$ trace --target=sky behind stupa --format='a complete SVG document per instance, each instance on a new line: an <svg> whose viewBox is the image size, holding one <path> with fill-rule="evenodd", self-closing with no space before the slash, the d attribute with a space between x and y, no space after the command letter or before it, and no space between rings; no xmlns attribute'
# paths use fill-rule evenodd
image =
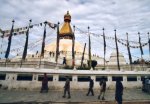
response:
<svg viewBox="0 0 150 104"><path fill-rule="evenodd" d="M142 33L141 34L141 39L143 43L147 42L148 40L147 36L147 32L150 32L150 8L149 3L150 5L150 0L0 0L0 28L5 30L11 28L11 24L12 19L15 19L15 27L27 26L29 19L32 19L32 23L38 23L42 22L46 20L56 24L59 21L62 25L63 21L63 17L66 12L69 11L72 17L71 25L75 25L78 28L86 32L89 25L90 27L90 32L97 34L102 34L102 29L104 26L106 36L114 37L114 29L117 29L117 34L118 38L126 39L126 32L130 33L129 34L129 40L138 42L138 32ZM97 54L103 57L103 41L102 37L97 37L93 35L91 36L92 46L92 50L93 54ZM35 35L30 35L30 39L33 40L40 39L43 33L43 28L36 28L33 32L31 29L31 34ZM107 49L107 58L108 60L110 55L115 47L114 40L110 40L106 39ZM84 44L88 39L87 35L81 33L77 30L76 40ZM119 50L125 57L128 62L127 50L125 46L119 44ZM135 56L140 57L140 49L131 49L131 53ZM144 52L143 57L147 59L149 55L148 50L148 45L143 48ZM20 45L24 45L25 36L19 36L19 40L15 37L20 43ZM6 38L3 44L7 45L7 40ZM49 30L49 35L52 31L55 32L54 30ZM33 52L30 49L29 52ZM135 59L137 57L132 57ZM51 35L52 37L56 36ZM1 38L0 43L1 45Z"/></svg>

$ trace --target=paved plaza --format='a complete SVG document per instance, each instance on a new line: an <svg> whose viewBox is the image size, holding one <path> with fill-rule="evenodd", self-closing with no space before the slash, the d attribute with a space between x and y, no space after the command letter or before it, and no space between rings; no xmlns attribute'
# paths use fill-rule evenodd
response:
<svg viewBox="0 0 150 104"><path fill-rule="evenodd" d="M71 91L71 99L63 98L62 99L63 91L55 91L49 90L49 92L47 93L39 93L39 91L29 91L21 90L23 91L7 90L2 90L1 88L0 93L0 103L5 103L9 104L12 103L16 104L16 103L20 104L20 103L41 104L76 104L115 104L114 93L115 95L114 90L107 90L105 97L105 99L107 100L103 101L97 99L99 91L95 91L95 96L86 96L86 92L85 90L79 91ZM150 94L142 92L139 88L139 90L135 90L131 89L133 90L124 90L123 101L125 102L122 104L150 104Z"/></svg>

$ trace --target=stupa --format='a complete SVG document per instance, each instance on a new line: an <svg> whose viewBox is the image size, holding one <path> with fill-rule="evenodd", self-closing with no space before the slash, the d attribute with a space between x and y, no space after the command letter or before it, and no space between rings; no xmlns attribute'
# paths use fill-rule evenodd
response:
<svg viewBox="0 0 150 104"><path fill-rule="evenodd" d="M73 44L72 39L74 38L74 34L72 30L72 28L70 24L71 20L71 14L70 16L69 11L66 12L68 13L64 15L64 22L61 28L60 27L59 36L60 37L59 44L59 54L60 52L58 59L58 63L62 63L63 61L63 57L65 57L67 61L67 65L71 66L72 64L72 42ZM80 66L81 64L82 54L84 49L84 45L80 43L76 40L75 40L74 44L75 44L74 48L75 58L75 64L76 66ZM50 52L55 54L56 52L56 41L55 41L51 43L46 46L45 49L47 53L51 53ZM88 52L87 49L85 49L84 60L83 64L87 65L88 56ZM96 59L97 62L98 60L98 64L102 64L104 62L99 62L103 60L101 57L93 56L92 55L92 59ZM44 57L48 57L49 56L48 54ZM51 61L55 62L54 59Z"/></svg>
<svg viewBox="0 0 150 104"><path fill-rule="evenodd" d="M73 33L72 28L70 24L71 20L71 14L70 16L69 11L66 12L68 13L64 15L64 22L59 31L59 49L58 64L62 64L63 63L63 59L64 57L66 58L66 62L68 66L72 66L73 59L72 58L72 47L73 39L75 38L75 34ZM57 47L56 43L57 40L45 46L44 58L41 59L41 61L54 63L55 65L56 61L55 59L56 57L56 47ZM84 48L84 44L82 44L76 40L74 42L74 52L75 56L74 61L76 67L77 65L77 67L81 65L81 62ZM40 53L36 53L38 54L28 54L26 58L26 60L27 62L40 61ZM91 59L94 60L96 60L98 65L96 66L102 65L104 64L104 60L103 58L96 55L92 55ZM88 66L87 62L89 59L88 53L88 49L86 47L85 51L83 64L85 65L83 66ZM17 56L14 58L10 60L13 62L19 61L21 60L21 56Z"/></svg>
<svg viewBox="0 0 150 104"><path fill-rule="evenodd" d="M117 54L115 49L111 54L110 57L108 64L109 65L117 65ZM122 65L126 65L126 61L122 53L119 53L118 57L119 55L119 64Z"/></svg>

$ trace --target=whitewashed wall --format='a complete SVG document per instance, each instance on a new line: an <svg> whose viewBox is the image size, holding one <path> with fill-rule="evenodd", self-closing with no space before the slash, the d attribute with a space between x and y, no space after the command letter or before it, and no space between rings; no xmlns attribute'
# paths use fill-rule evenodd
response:
<svg viewBox="0 0 150 104"><path fill-rule="evenodd" d="M41 86L41 81L38 81L38 77L39 75L43 75L43 73L47 73L49 75L53 76L53 80L48 82L49 89L56 90L63 90L63 87L65 83L65 81L59 81L59 77L60 75L67 76L71 76L72 78L71 85L70 83L71 87L72 90L79 89L87 89L89 86L89 82L79 82L78 80L78 76L91 76L91 77L94 81L94 89L99 89L99 83L100 82L96 81L96 76L106 76L108 80L107 83L107 89L114 89L115 87L115 81L112 81L112 76L121 76L123 79L122 84L123 82L124 88L141 88L142 86L141 76L150 76L150 74L149 70L147 71L102 71L84 70L66 70L58 69L60 70L52 69L43 69L25 68L0 68L0 74L6 74L5 80L0 80L0 84L3 86L0 88L11 89L15 89L20 90L18 89L31 90L40 90ZM27 73L32 75L32 80L30 81L18 81L17 79L17 75L21 73ZM127 76L136 76L137 80L138 81L127 81Z"/></svg>

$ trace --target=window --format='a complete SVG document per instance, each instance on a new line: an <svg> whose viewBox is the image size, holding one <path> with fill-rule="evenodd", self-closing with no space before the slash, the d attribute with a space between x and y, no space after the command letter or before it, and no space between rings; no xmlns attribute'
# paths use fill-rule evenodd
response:
<svg viewBox="0 0 150 104"><path fill-rule="evenodd" d="M1 72L0 76L0 80L5 80L6 74L2 74Z"/></svg>
<svg viewBox="0 0 150 104"><path fill-rule="evenodd" d="M20 81L32 81L32 74L18 74L17 76L17 80Z"/></svg>
<svg viewBox="0 0 150 104"><path fill-rule="evenodd" d="M89 78L87 78L91 76L78 76L78 81L81 82L88 82L89 80Z"/></svg>
<svg viewBox="0 0 150 104"><path fill-rule="evenodd" d="M123 77L121 76L112 76L112 81L116 81L117 79L121 81L123 81Z"/></svg>
<svg viewBox="0 0 150 104"><path fill-rule="evenodd" d="M128 76L127 79L127 81L137 81L137 76Z"/></svg>
<svg viewBox="0 0 150 104"><path fill-rule="evenodd" d="M107 76L96 76L96 81L100 81L101 79L105 79L105 81L109 81L108 80Z"/></svg>
<svg viewBox="0 0 150 104"><path fill-rule="evenodd" d="M59 77L59 81L66 81L66 76L64 75L60 75ZM72 81L72 76L68 76L69 80Z"/></svg>
<svg viewBox="0 0 150 104"><path fill-rule="evenodd" d="M44 75L38 75L38 81L42 81L44 77ZM47 75L48 79L48 81L53 81L53 76L51 75Z"/></svg>

